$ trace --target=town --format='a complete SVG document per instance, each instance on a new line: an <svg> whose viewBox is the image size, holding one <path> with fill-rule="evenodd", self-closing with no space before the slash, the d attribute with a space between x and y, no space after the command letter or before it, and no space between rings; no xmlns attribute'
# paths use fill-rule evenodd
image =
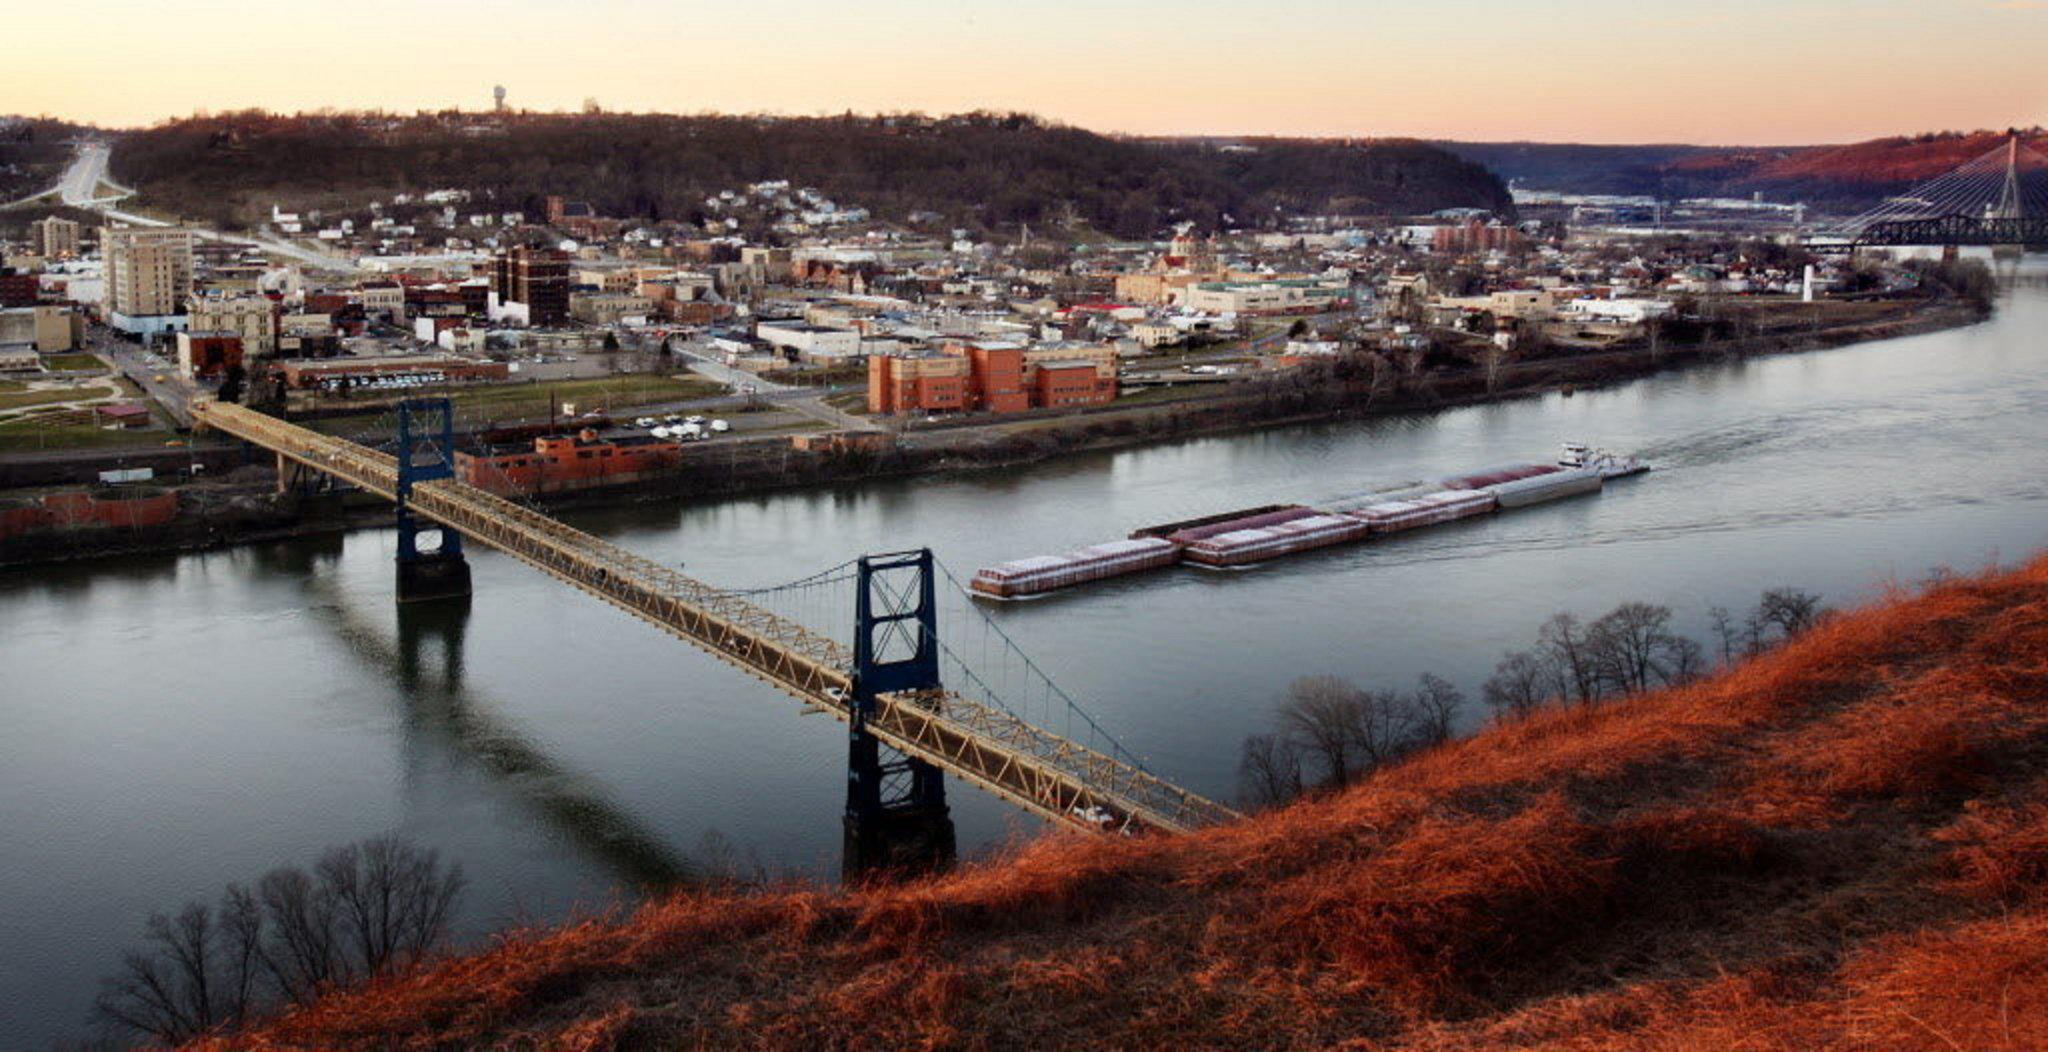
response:
<svg viewBox="0 0 2048 1052"><path fill-rule="evenodd" d="M2048 1049L2048 352L2048 118L2037 89L2048 2L1684 4L1454 2L1044 5L135 3L79 0L9 9L0 94L0 1049L1639 1049Z"/></svg>
<svg viewBox="0 0 2048 1052"><path fill-rule="evenodd" d="M1805 207L1713 198L1665 203L1517 190L1508 215L1467 206L1420 214L1292 214L1255 231L1167 226L1150 240L1054 240L1025 225L1003 238L885 220L789 178L732 186L702 200L702 223L600 214L588 203L550 194L530 213L447 188L310 211L273 202L258 239L125 210L130 193L106 175L106 144L79 138L55 207L16 226L0 272L0 482L17 491L0 519L0 538L117 525L162 525L180 506L161 491L186 484L188 507L248 473L229 444L193 431L195 400L238 402L372 445L389 439L400 400L448 397L456 414L463 482L524 499L636 491L722 493L791 478L789 463L933 465L1050 443L1194 432L1316 412L1411 407L1592 384L1693 355L1783 349L1918 324L1928 310L1980 293L1936 267L1805 248Z"/></svg>

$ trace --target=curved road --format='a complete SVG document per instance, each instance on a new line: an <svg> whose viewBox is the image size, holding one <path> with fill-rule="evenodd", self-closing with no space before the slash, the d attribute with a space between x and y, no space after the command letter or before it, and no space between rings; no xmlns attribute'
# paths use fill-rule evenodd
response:
<svg viewBox="0 0 2048 1052"><path fill-rule="evenodd" d="M56 194L66 206L98 212L112 220L147 227L164 227L172 225L164 220L119 210L112 206L135 192L110 182L106 176L111 150L109 143L99 140L81 140L76 156L55 185L48 190L13 203L17 206ZM320 269L351 272L359 269L353 260L332 256L275 236L250 238L194 227L193 232L201 237L220 242L248 246ZM113 196L95 196L102 185L117 190Z"/></svg>

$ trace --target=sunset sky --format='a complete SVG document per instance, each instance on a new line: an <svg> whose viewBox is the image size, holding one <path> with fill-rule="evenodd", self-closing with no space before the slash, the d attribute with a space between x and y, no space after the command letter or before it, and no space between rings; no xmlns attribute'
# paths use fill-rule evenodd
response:
<svg viewBox="0 0 2048 1052"><path fill-rule="evenodd" d="M225 108L483 108L500 82L516 107L574 108L590 97L615 110L783 112L1018 109L1098 130L1137 133L1408 135L1449 138L1766 144L1844 141L1912 131L2048 123L2048 79L2039 62L2048 38L2048 0L1550 0L1369 3L1364 0L1075 0L702 3L691 0L357 0L343 4L300 0L73 0L22 5L6 15L10 45L0 66L0 112L45 113L120 126Z"/></svg>

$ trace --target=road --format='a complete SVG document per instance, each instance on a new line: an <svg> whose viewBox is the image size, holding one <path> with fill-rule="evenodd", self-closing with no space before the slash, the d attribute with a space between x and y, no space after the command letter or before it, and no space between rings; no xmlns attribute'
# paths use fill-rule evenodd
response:
<svg viewBox="0 0 2048 1052"><path fill-rule="evenodd" d="M750 387L765 400L815 419L833 428L855 431L883 430L882 426L871 419L842 411L823 401L828 394L836 393L835 389L822 389L776 383L754 374L727 366L710 354L681 343L671 344L675 353L689 360L691 370L742 393Z"/></svg>
<svg viewBox="0 0 2048 1052"><path fill-rule="evenodd" d="M110 219L138 226L163 227L174 225L158 218L120 210L113 206L135 192L108 181L106 175L111 149L109 144L100 140L85 140L80 142L76 156L56 184L49 189L13 204L23 204L54 195L66 206L98 212ZM360 269L353 260L331 255L285 239L267 231L260 238L227 234L194 226L192 232L204 239L256 248L318 269L351 272ZM113 196L97 196L102 185L116 190Z"/></svg>
<svg viewBox="0 0 2048 1052"><path fill-rule="evenodd" d="M112 363L116 370L139 386L171 416L180 429L189 428L192 420L190 403L197 390L179 378L175 363L132 344L104 338L103 331L98 330L97 346L92 347L102 358Z"/></svg>

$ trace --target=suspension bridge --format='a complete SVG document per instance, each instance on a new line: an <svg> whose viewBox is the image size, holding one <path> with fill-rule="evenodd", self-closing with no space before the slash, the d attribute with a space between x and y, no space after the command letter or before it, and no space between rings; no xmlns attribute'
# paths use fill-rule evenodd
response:
<svg viewBox="0 0 2048 1052"><path fill-rule="evenodd" d="M1823 226L1807 236L1808 247L1824 251L1846 251L1861 247L1954 246L1991 246L2000 248L2048 244L2048 159L2011 136L2007 142L1864 212Z"/></svg>
<svg viewBox="0 0 2048 1052"><path fill-rule="evenodd" d="M541 512L455 480L451 406L445 398L401 403L393 453L316 432L235 404L195 402L195 426L219 431L276 453L281 479L312 472L396 503L399 532L397 586L401 601L469 594L462 537L484 544L657 626L850 726L847 817L851 847L855 828L874 829L906 816L944 814L944 773L953 775L1060 826L1098 833L1179 832L1235 819L1236 812L1153 775L984 617L982 646L997 653L993 663L961 653L939 637L938 616L942 594L966 594L927 550L868 556L777 586L736 591L718 588L570 527ZM849 643L807 626L776 608L836 596L852 590ZM438 548L421 546L438 533Z"/></svg>

